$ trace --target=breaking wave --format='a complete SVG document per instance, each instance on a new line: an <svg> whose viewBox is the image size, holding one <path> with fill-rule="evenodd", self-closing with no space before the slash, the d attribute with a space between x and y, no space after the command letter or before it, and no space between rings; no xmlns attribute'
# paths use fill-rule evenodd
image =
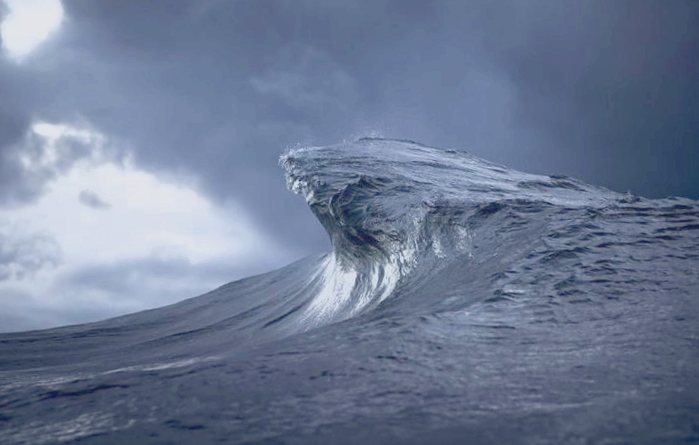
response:
<svg viewBox="0 0 699 445"><path fill-rule="evenodd" d="M313 279L309 305L301 314L303 323L337 321L374 307L390 296L398 286L414 286L426 280L438 270L471 257L474 232L479 229L485 216L507 206L558 206L572 208L605 206L619 197L610 191L585 185L569 178L529 175L498 166L461 152L441 150L406 141L365 138L354 143L325 147L309 147L290 149L279 160L285 170L289 189L303 196L328 233L333 249Z"/></svg>

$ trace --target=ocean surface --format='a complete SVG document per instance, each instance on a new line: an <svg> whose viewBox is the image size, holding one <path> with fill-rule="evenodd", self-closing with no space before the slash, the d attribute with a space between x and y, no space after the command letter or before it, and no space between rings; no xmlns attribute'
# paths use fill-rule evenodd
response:
<svg viewBox="0 0 699 445"><path fill-rule="evenodd" d="M293 263L281 269L227 284L206 294L169 306L95 323L48 330L0 335L0 444L166 444L171 443L352 444L660 444L699 443L699 202L681 198L652 200L614 192L567 177L525 174L457 151L432 148L408 141L367 138L332 146L291 149L280 158L291 190L303 196L330 236L334 251Z"/></svg>

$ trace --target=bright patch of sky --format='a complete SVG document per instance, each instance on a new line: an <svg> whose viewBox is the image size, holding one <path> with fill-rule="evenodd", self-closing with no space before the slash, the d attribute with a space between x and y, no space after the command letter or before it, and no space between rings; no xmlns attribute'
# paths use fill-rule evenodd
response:
<svg viewBox="0 0 699 445"><path fill-rule="evenodd" d="M257 230L241 208L233 203L221 204L211 201L186 179L156 174L138 167L128 155L114 155L105 136L94 130L61 124L36 123L31 127L33 145L27 145L27 152L19 152L20 164L28 171L46 169L66 162L64 158L75 154L65 151L81 143L85 148L80 157L48 183L36 201L27 204L0 209L0 235L6 242L5 256L16 258L0 270L0 299L11 306L29 304L49 310L53 307L71 307L77 318L66 320L56 317L55 324L81 320L79 305L111 315L162 305L201 293L240 276L239 264L265 263L264 252L279 252L279 248ZM90 269L93 276L96 265L101 275L93 279L88 290L82 283L78 289L71 288L70 277ZM131 280L132 288L115 288L110 282ZM158 266L159 273L144 273L137 269ZM133 277L144 275L142 287ZM85 320L95 316L87 314Z"/></svg>
<svg viewBox="0 0 699 445"><path fill-rule="evenodd" d="M59 28L64 15L63 7L59 0L3 0L8 12L0 26L0 34L4 48L14 59L20 59L30 53L55 32Z"/></svg>

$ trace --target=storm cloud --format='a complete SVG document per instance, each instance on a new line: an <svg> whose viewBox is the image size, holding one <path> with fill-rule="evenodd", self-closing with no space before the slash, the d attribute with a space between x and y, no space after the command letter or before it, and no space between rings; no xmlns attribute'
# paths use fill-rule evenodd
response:
<svg viewBox="0 0 699 445"><path fill-rule="evenodd" d="M487 159L532 172L566 174L618 190L653 197L672 195L699 197L699 6L694 1L469 1L258 1L234 2L206 1L96 2L89 0L64 0L65 17L59 31L22 61L0 56L0 197L7 206L37 201L50 181L84 155L79 146L64 151L66 162L29 173L18 166L18 152L25 153L34 122L87 123L130 156L139 168L163 175L184 174L194 179L202 193L221 206L234 201L264 234L297 257L328 249L326 236L301 199L287 192L276 160L283 148L296 144L326 144L369 134L418 140L427 144L467 150Z"/></svg>

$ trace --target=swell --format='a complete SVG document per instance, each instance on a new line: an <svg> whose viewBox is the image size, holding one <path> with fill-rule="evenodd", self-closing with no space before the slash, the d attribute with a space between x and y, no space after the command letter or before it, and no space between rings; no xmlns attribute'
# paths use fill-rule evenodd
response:
<svg viewBox="0 0 699 445"><path fill-rule="evenodd" d="M415 422L414 408L436 407L453 424L484 415L483 406L520 407L526 411L491 410L498 426L532 418L530 413L558 413L561 426L571 417L571 401L578 404L583 418L590 406L625 407L645 389L648 420L658 419L658 393L673 401L684 387L694 387L699 283L699 202L683 199L647 200L596 188L570 178L529 175L483 161L465 153L436 149L405 141L367 139L326 147L289 150L282 158L291 189L303 195L328 232L334 248L330 254L306 258L278 270L230 283L206 294L170 306L86 325L0 336L0 443L54 442L77 439L92 443L167 440L168 430L197 430L201 444L230 437L255 443L299 433L289 428L319 420L311 441L327 426L334 440L359 425L357 412L384 428L387 424L424 428L431 411L418 411L420 422ZM694 419L696 396L679 405L683 417Z"/></svg>
<svg viewBox="0 0 699 445"><path fill-rule="evenodd" d="M382 139L363 139L326 147L307 147L288 150L281 158L290 190L302 195L327 232L334 250L326 255L307 258L275 271L231 283L204 295L166 307L90 324L43 331L0 336L0 352L13 350L13 354L0 354L0 368L24 367L32 364L69 363L89 352L100 357L128 356L133 363L190 354L193 344L201 355L236 351L366 313L380 306L403 314L434 313L444 309L462 309L478 301L513 298L517 295L535 295L543 288L551 297L570 292L568 280L546 285L558 272L568 276L610 268L621 277L629 275L597 259L624 263L624 254L634 261L645 256L640 247L668 248L667 266L696 260L699 210L695 201L678 199L646 200L613 192L564 177L532 175L493 164L466 153L427 147L413 142ZM386 312L374 311L372 316L381 317Z"/></svg>

